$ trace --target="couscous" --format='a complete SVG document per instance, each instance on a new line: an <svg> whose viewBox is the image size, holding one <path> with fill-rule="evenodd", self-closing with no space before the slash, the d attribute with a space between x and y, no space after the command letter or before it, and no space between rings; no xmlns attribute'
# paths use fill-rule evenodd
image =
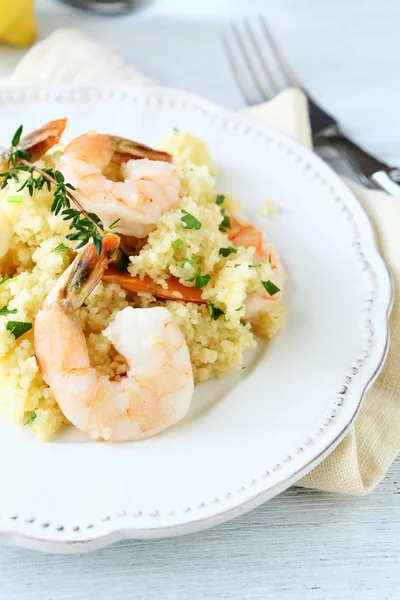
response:
<svg viewBox="0 0 400 600"><path fill-rule="evenodd" d="M243 215L243 208L235 198L217 191L215 178L216 168L204 142L186 132L173 131L162 141L161 149L173 156L173 164L179 177L177 192L179 199L171 208L160 210L155 223L139 238L127 237L126 277L145 282L149 278L160 288L168 290L171 280L174 285L170 299L144 291L126 289L117 283L99 281L75 315L84 334L92 367L111 381L122 381L129 369L126 358L119 353L104 332L115 320L117 313L128 307L138 308L163 307L168 310L187 344L195 383L222 376L242 366L244 351L256 346L256 333L269 338L275 336L285 324L285 308L280 304L284 275L275 250ZM54 185L31 191L28 184L21 190L21 184L31 176L29 172L20 171L17 182L10 178L0 194L0 375L0 408L2 415L11 420L27 424L34 429L39 440L46 440L68 421L43 376L35 350L35 320L51 290L75 258L77 241L69 239L70 222L54 212ZM63 162L64 146L57 145L35 162L39 169L60 169ZM124 239L124 231L119 231L117 215L113 224L100 214L106 227ZM202 296L199 302L185 301L186 289ZM110 170L106 176L115 181L118 177ZM70 181L66 167L65 178ZM116 273L111 280L119 280Z"/></svg>

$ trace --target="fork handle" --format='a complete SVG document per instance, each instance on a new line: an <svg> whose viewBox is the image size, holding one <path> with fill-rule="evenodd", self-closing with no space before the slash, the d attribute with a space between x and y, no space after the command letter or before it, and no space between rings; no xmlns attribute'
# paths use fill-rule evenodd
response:
<svg viewBox="0 0 400 600"><path fill-rule="evenodd" d="M332 131L332 133L327 132L323 137L328 142L339 150L361 177L365 181L374 187L382 190L396 197L400 197L400 170L396 168L392 168L377 159L340 132Z"/></svg>

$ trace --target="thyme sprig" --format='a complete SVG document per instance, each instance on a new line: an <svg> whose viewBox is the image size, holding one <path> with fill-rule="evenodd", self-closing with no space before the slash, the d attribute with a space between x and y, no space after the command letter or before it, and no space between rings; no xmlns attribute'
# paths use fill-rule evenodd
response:
<svg viewBox="0 0 400 600"><path fill-rule="evenodd" d="M9 170L0 174L4 179L1 186L2 190L12 179L15 183L19 183L19 172L27 172L29 175L19 188L18 192L26 188L32 197L35 190L39 191L47 187L48 192L54 187L54 197L51 207L51 212L56 215L60 215L65 221L70 221L69 229L74 231L66 236L69 240L78 241L77 249L84 247L91 239L98 254L102 252L102 241L104 233L104 227L99 217L94 213L89 212L84 209L77 198L74 186L66 181L61 171L49 168L40 168L32 163L32 155L27 151L19 146L23 129L22 124L14 134L11 143L11 148L6 159L9 164ZM71 207L72 202L76 208Z"/></svg>

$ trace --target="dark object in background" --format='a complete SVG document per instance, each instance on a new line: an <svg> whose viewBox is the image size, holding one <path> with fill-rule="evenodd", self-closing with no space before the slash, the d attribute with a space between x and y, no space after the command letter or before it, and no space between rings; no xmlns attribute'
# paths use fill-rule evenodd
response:
<svg viewBox="0 0 400 600"><path fill-rule="evenodd" d="M103 15L120 15L131 11L134 7L134 0L61 0L64 2L72 6Z"/></svg>

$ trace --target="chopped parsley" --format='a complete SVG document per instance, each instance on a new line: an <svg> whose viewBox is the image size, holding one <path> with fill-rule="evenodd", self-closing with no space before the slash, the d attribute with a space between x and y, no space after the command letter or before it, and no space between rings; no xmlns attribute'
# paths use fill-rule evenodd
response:
<svg viewBox="0 0 400 600"><path fill-rule="evenodd" d="M219 230L222 232L225 232L227 228L229 228L231 227L230 218L222 213L221 213L223 217L221 222L219 226Z"/></svg>
<svg viewBox="0 0 400 600"><path fill-rule="evenodd" d="M240 319L240 323L244 326L248 325L247 324L247 323L244 319Z"/></svg>
<svg viewBox="0 0 400 600"><path fill-rule="evenodd" d="M202 226L201 222L192 215L182 208L181 211L184 215L181 219L182 227L185 229L193 229L200 230L201 226Z"/></svg>
<svg viewBox="0 0 400 600"><path fill-rule="evenodd" d="M261 281L261 282L271 297L275 295L276 293L280 292L280 288L277 287L272 281L268 280L266 281Z"/></svg>
<svg viewBox="0 0 400 600"><path fill-rule="evenodd" d="M178 131L180 130L176 127L173 127L173 131L176 133L180 132Z"/></svg>
<svg viewBox="0 0 400 600"><path fill-rule="evenodd" d="M194 281L195 283L194 289L197 290L207 285L211 278L210 274L203 275L202 276L200 267L199 267L196 272L196 273L194 277L187 280L187 281L192 282Z"/></svg>
<svg viewBox="0 0 400 600"><path fill-rule="evenodd" d="M261 262L260 264L250 265L249 264L249 268L258 268L262 266Z"/></svg>
<svg viewBox="0 0 400 600"><path fill-rule="evenodd" d="M218 194L216 198L216 204L219 206L224 202L225 198L226 197L222 194Z"/></svg>
<svg viewBox="0 0 400 600"><path fill-rule="evenodd" d="M237 311L242 311L240 310L244 309L244 305L239 306L236 310Z"/></svg>
<svg viewBox="0 0 400 600"><path fill-rule="evenodd" d="M214 320L218 320L219 317L224 315L224 311L218 308L213 304L209 301L207 301L207 305L209 310L210 317Z"/></svg>
<svg viewBox="0 0 400 600"><path fill-rule="evenodd" d="M269 256L268 260L269 264L272 264L272 256L270 253Z"/></svg>
<svg viewBox="0 0 400 600"><path fill-rule="evenodd" d="M56 247L53 251L54 252L64 252L68 251L68 247L62 243L57 246Z"/></svg>
<svg viewBox="0 0 400 600"><path fill-rule="evenodd" d="M153 201L153 199L150 198L149 201L151 204Z"/></svg>
<svg viewBox="0 0 400 600"><path fill-rule="evenodd" d="M178 267L185 267L183 266L187 263L190 264L194 264L198 263L199 260L198 257L194 257L190 259L185 259L177 261L177 263L176 263Z"/></svg>
<svg viewBox="0 0 400 600"><path fill-rule="evenodd" d="M176 239L173 243L172 241L172 246L176 248L179 248L183 243L183 241L180 238Z"/></svg>
<svg viewBox="0 0 400 600"><path fill-rule="evenodd" d="M23 196L19 195L11 195L6 198L6 200L7 202L12 203L22 203L23 199Z"/></svg>
<svg viewBox="0 0 400 600"><path fill-rule="evenodd" d="M117 219L111 224L110 225L108 228L110 230L112 230L116 228L120 220L120 218Z"/></svg>
<svg viewBox="0 0 400 600"><path fill-rule="evenodd" d="M8 331L9 331L14 335L15 339L17 339L23 335L32 328L32 323L17 321L8 321L6 327Z"/></svg>
<svg viewBox="0 0 400 600"><path fill-rule="evenodd" d="M29 425L37 418L36 412L34 411L27 420L23 423L24 426Z"/></svg>
<svg viewBox="0 0 400 600"><path fill-rule="evenodd" d="M6 281L10 279L9 275L6 274L0 281L0 285L1 285L6 282Z"/></svg>
<svg viewBox="0 0 400 600"><path fill-rule="evenodd" d="M227 257L232 253L237 253L238 251L237 249L229 246L230 247L221 247L219 250L219 255L224 256L222 257Z"/></svg>
<svg viewBox="0 0 400 600"><path fill-rule="evenodd" d="M129 256L122 246L120 246L119 250L120 254L120 258L116 264L117 268L120 273L124 273L128 270L128 266L130 261Z"/></svg>
<svg viewBox="0 0 400 600"><path fill-rule="evenodd" d="M10 310L7 306L5 306L1 309L0 310L0 316L5 316L11 314L15 314L17 313L17 309Z"/></svg>

